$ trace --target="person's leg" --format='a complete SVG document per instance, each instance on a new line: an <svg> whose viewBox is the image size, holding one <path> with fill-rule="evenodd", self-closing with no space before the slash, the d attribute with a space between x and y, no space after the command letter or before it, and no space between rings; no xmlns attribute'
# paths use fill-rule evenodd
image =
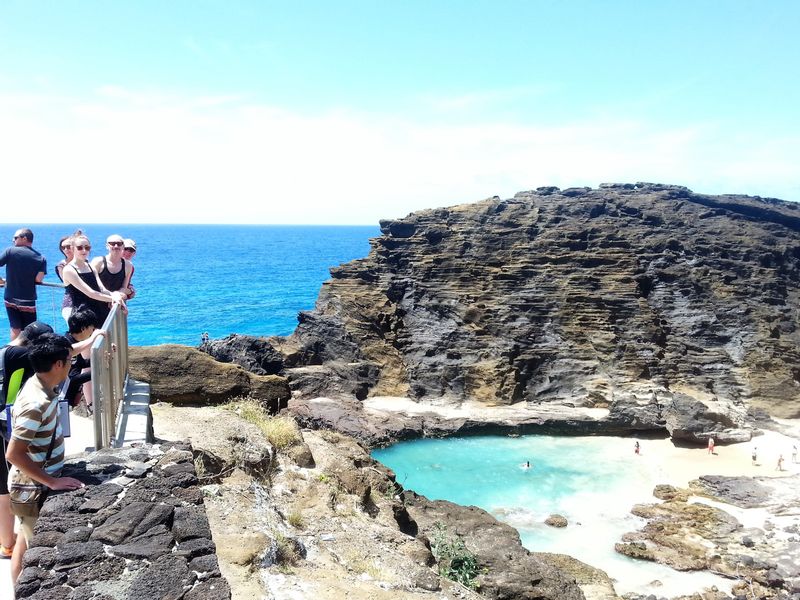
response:
<svg viewBox="0 0 800 600"><path fill-rule="evenodd" d="M7 304L6 307L7 314L10 327L10 340L12 341L18 336L22 329L20 313L17 309L12 307Z"/></svg>
<svg viewBox="0 0 800 600"><path fill-rule="evenodd" d="M5 457L5 439L0 435L0 450L2 450L2 458L0 458L0 547L0 558L7 557L7 552L13 548L14 542L14 518L11 512L10 499L7 486L8 472L8 467Z"/></svg>
<svg viewBox="0 0 800 600"><path fill-rule="evenodd" d="M37 518L31 517L20 517L20 535L17 536L17 540L11 562L11 572L12 582L15 586L22 569L22 563L23 557L28 547L28 540L33 538L33 531Z"/></svg>
<svg viewBox="0 0 800 600"><path fill-rule="evenodd" d="M87 407L92 408L93 406L93 393L92 384L91 380L89 380L83 384L82 389L84 397L85 398ZM84 373L88 374L90 379L91 371L90 368L85 368L82 372L82 376Z"/></svg>

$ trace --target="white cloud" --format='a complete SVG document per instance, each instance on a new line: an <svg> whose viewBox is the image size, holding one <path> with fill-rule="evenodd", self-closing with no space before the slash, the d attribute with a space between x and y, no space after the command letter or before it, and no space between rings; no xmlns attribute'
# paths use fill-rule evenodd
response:
<svg viewBox="0 0 800 600"><path fill-rule="evenodd" d="M397 116L366 115L343 111L312 115L259 104L237 96L183 98L156 93L140 94L113 85L98 89L91 101L32 95L0 95L0 193L3 222L64 222L353 223L375 224L380 218L398 217L421 208L448 205L498 195L506 198L518 191L544 185L595 185L604 181L656 181L686 185L702 193L738 192L800 200L794 166L800 163L800 140L797 135L772 140L741 134L733 139L722 124L690 125L676 130L622 117L553 126L475 121L436 125Z"/></svg>

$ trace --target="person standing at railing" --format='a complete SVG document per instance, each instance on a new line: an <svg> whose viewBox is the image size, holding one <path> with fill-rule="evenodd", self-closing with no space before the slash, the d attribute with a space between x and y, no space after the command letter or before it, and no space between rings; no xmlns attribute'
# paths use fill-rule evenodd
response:
<svg viewBox="0 0 800 600"><path fill-rule="evenodd" d="M132 274L132 264L123 258L124 239L120 236L114 233L107 238L106 246L108 251L107 255L93 259L91 263L104 287L109 291L122 293L126 300L130 295L129 285ZM104 321L110 311L110 307L106 307L105 313L101 315Z"/></svg>
<svg viewBox="0 0 800 600"><path fill-rule="evenodd" d="M39 252L32 248L33 233L30 229L24 228L16 231L13 237L14 245L6 249L0 256L0 266L6 266L6 274L4 299L10 325L10 339L14 340L25 326L37 320L36 307L36 284L42 281L46 272L46 260Z"/></svg>
<svg viewBox="0 0 800 600"><path fill-rule="evenodd" d="M127 299L132 299L135 295L136 291L131 281L135 271L135 266L132 261L133 257L136 255L137 249L136 243L133 239L125 238L124 241L123 251L122 255L124 260L131 264L131 276L128 285L130 292Z"/></svg>
<svg viewBox="0 0 800 600"><path fill-rule="evenodd" d="M0 438L0 448L2 452L2 459L0 463L0 558L11 558L14 545L14 523L8 492L8 466L6 460L6 446L10 436L10 411L22 386L33 374L33 368L28 358L29 344L44 333L53 333L53 329L43 322L35 321L24 328L18 337L6 346L0 349L0 406L0 427L2 431Z"/></svg>
<svg viewBox="0 0 800 600"><path fill-rule="evenodd" d="M53 334L43 334L32 343L29 350L29 358L35 372L20 392L14 405L12 434L7 450L7 460L13 467L9 476L10 487L21 482L23 474L27 481L33 480L50 490L74 490L84 486L78 479L59 476L64 464L64 441L59 420L59 406L57 389L66 379L70 364L71 345L65 337ZM15 584L21 571L23 555L27 550L38 516L19 516L21 534L17 538L11 564L12 580ZM24 513L15 511L19 515Z"/></svg>
<svg viewBox="0 0 800 600"><path fill-rule="evenodd" d="M82 232L79 228L75 233L62 237L59 243L59 248L65 258L56 265L55 270L58 277L63 283L63 277L62 273L67 264L72 261L74 254L73 243L75 235L82 235ZM62 302L61 314L64 320L67 321L72 311L71 296L65 291Z"/></svg>
<svg viewBox="0 0 800 600"><path fill-rule="evenodd" d="M109 312L108 303L119 303L125 306L125 297L120 291L110 291L104 287L97 273L87 259L91 246L88 238L84 235L78 235L73 239L74 255L73 259L63 271L64 282L67 286L66 290L71 296L73 307L73 311L81 307L86 307L90 309L96 314L98 321L95 325L100 330Z"/></svg>

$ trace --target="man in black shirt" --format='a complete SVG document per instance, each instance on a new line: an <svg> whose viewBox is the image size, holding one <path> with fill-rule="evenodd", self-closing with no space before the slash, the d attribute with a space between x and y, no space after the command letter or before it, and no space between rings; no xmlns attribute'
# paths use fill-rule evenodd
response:
<svg viewBox="0 0 800 600"><path fill-rule="evenodd" d="M46 272L46 260L40 253L32 248L33 234L29 228L18 229L13 238L14 245L8 248L0 254L0 266L6 266L6 274L4 298L11 331L11 340L15 339L23 328L36 320L36 284L42 281Z"/></svg>

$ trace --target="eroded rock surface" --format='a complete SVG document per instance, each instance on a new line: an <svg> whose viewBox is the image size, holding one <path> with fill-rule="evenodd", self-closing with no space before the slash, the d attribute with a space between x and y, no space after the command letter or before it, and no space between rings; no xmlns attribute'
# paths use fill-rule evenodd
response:
<svg viewBox="0 0 800 600"><path fill-rule="evenodd" d="M332 279L324 284L314 311L301 313L294 335L269 340L281 351L293 389L311 396L402 396L420 400L477 400L489 405L529 404L611 408L608 421L633 430L668 429L676 439L698 444L713 435L719 444L749 439L748 408L763 408L774 416L800 416L800 358L797 316L800 305L800 206L770 198L698 195L683 187L657 184L610 184L595 188L540 188L503 201L496 197L477 203L414 213L405 218L381 223L382 236L372 240L370 256L332 269Z"/></svg>
<svg viewBox="0 0 800 600"><path fill-rule="evenodd" d="M174 344L168 344L151 347L130 347L129 352L129 369L131 377L149 382L152 399L173 403L223 402L235 397L249 396L260 401L274 413L285 407L290 395L287 379L276 375L256 375L235 364L225 364L196 349Z"/></svg>

